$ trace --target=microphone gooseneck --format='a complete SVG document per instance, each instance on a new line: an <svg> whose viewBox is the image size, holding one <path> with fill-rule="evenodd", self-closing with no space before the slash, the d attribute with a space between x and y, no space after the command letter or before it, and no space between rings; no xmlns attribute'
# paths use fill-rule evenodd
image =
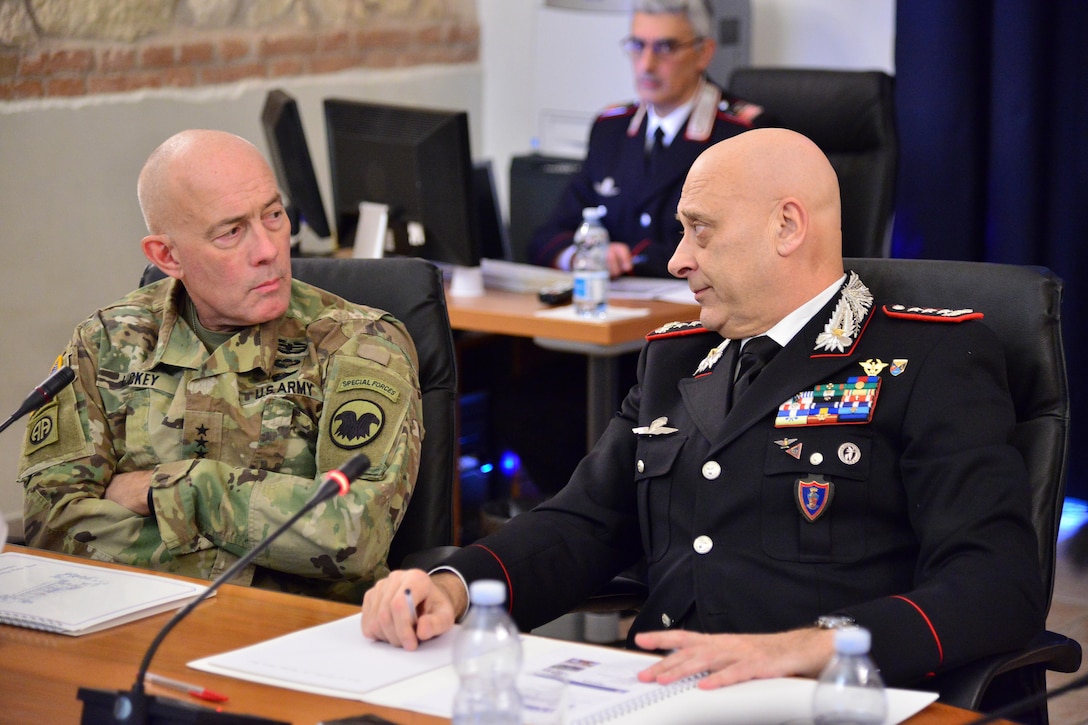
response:
<svg viewBox="0 0 1088 725"><path fill-rule="evenodd" d="M358 477L370 467L370 459L364 454L357 454L338 469L331 470L308 501L293 515L232 565L211 583L202 593L177 612L160 630L150 644L139 666L134 685L130 691L117 693L117 700L114 705L114 713L117 722L129 723L142 725L147 722L147 698L144 687L144 681L152 659L167 634L197 606L204 601L223 584L229 581L247 566L275 540L318 504L336 495L343 495L348 492L351 481Z"/></svg>
<svg viewBox="0 0 1088 725"><path fill-rule="evenodd" d="M57 394L75 380L75 374L71 367L63 366L52 373L41 383L33 389L17 410L6 420L0 426L0 433L17 420L41 407L54 399Z"/></svg>
<svg viewBox="0 0 1088 725"><path fill-rule="evenodd" d="M1001 720L1017 714L1024 710L1072 691L1088 686L1088 675L1083 675L1054 690L1044 690L1000 708L981 718L970 721L965 725L983 725Z"/></svg>

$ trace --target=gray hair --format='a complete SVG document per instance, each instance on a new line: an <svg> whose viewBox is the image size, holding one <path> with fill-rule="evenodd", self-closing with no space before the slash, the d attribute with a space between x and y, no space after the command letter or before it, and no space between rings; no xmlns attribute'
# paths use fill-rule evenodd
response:
<svg viewBox="0 0 1088 725"><path fill-rule="evenodd" d="M706 38L712 37L711 14L707 0L632 0L631 7L631 13L660 14L677 14L685 16L690 23L696 36Z"/></svg>

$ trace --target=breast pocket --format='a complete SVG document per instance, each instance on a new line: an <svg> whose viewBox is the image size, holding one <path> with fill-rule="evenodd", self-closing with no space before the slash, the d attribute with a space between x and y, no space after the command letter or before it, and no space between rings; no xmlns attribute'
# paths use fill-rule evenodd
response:
<svg viewBox="0 0 1088 725"><path fill-rule="evenodd" d="M866 528L870 520L871 487L869 458L872 451L871 438L866 430L851 426L822 426L818 428L799 430L784 438L780 429L768 442L761 496L761 536L763 549L769 556L782 560L804 562L851 562L859 560L867 549Z"/></svg>
<svg viewBox="0 0 1088 725"><path fill-rule="evenodd" d="M670 541L670 511L676 464L687 438L677 434L653 436L640 436L636 449L636 486L639 504L640 526L644 548L649 562L658 561L667 551Z"/></svg>
<svg viewBox="0 0 1088 725"><path fill-rule="evenodd" d="M118 471L145 470L164 460L175 460L179 458L181 437L176 422L177 414L173 409L175 396L179 383L177 378L164 373L118 372L102 369L99 373L96 383L109 427L112 431L113 445L117 455L117 467Z"/></svg>

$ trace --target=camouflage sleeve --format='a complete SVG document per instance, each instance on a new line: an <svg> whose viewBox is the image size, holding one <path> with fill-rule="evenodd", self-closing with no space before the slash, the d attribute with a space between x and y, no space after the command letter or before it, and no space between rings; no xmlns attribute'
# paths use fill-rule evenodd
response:
<svg viewBox="0 0 1088 725"><path fill-rule="evenodd" d="M155 536L154 522L133 515L131 511L104 498L105 487L113 474L116 461L114 444L95 382L97 374L96 344L87 344L95 337L93 324L79 327L58 363L71 365L77 374L74 382L59 393L53 401L37 411L28 421L17 478L24 489L24 521L26 542L31 546L100 559L127 561L120 551L149 536ZM93 532L108 532L108 540ZM126 563L148 563L137 560Z"/></svg>
<svg viewBox="0 0 1088 725"><path fill-rule="evenodd" d="M219 460L189 458L170 462L147 461L145 466L110 433L122 422L109 420L95 382L98 374L95 352L108 343L95 327L79 329L64 356L77 371L76 381L29 421L18 477L25 489L24 508L28 544L104 560L177 571L179 558L194 560L182 572L211 578L216 548L241 556L306 504L326 472L339 466L359 452L371 459L371 468L354 482L348 494L320 504L268 549L256 562L269 569L315 579L366 584L386 574L388 546L410 499L419 465L420 442L424 433L416 351L401 323L387 318L354 318L338 321L315 343L320 362L323 400L316 429L302 431L286 404L278 431L290 454L277 471L238 466ZM103 497L120 459L125 458L124 470L151 470L155 516L139 516Z"/></svg>

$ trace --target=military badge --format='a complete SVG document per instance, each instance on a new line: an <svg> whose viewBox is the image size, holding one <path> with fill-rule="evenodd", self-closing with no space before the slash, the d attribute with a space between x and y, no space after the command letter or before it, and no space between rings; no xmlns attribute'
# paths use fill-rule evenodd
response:
<svg viewBox="0 0 1088 725"><path fill-rule="evenodd" d="M795 459L800 460L803 444L795 438L787 438L789 437L774 441L780 448L782 450Z"/></svg>
<svg viewBox="0 0 1088 725"><path fill-rule="evenodd" d="M711 349L705 358L698 365L694 375L697 376L710 371L717 364L729 342L727 339L717 346Z"/></svg>
<svg viewBox="0 0 1088 725"><path fill-rule="evenodd" d="M824 330L816 337L815 352L825 351L842 353L852 346L861 329L864 320L873 302L871 292L860 280L857 274L852 272L842 290L840 298Z"/></svg>
<svg viewBox="0 0 1088 725"><path fill-rule="evenodd" d="M852 442L845 442L839 446L837 453L840 461L846 465L853 465L859 462L862 456L860 447L856 444Z"/></svg>
<svg viewBox="0 0 1088 725"><path fill-rule="evenodd" d="M335 445L343 449L358 449L378 436L385 423L385 414L381 407L369 400L350 400L339 407L331 417L329 428L330 438Z"/></svg>
<svg viewBox="0 0 1088 725"><path fill-rule="evenodd" d="M824 514L829 506L834 494L834 486L832 482L826 481L820 476L816 476L811 480L798 479L795 484L795 500L802 515L810 522L814 522Z"/></svg>
<svg viewBox="0 0 1088 725"><path fill-rule="evenodd" d="M649 426L634 427L631 431L637 435L646 435L651 436L675 433L678 429L667 426L668 417L660 417L653 420Z"/></svg>
<svg viewBox="0 0 1088 725"><path fill-rule="evenodd" d="M865 423L871 421L879 391L881 378L877 376L859 376L848 378L844 383L827 383L810 390L800 392L780 405L775 423L775 427L782 427Z"/></svg>
<svg viewBox="0 0 1088 725"><path fill-rule="evenodd" d="M888 364L879 359L874 360L870 358L859 363L863 369L866 375L871 376L879 375Z"/></svg>
<svg viewBox="0 0 1088 725"><path fill-rule="evenodd" d="M904 372L908 363L908 359L893 359L893 360L889 368L889 373L893 376L898 376Z"/></svg>
<svg viewBox="0 0 1088 725"><path fill-rule="evenodd" d="M38 410L31 419L26 431L26 456L34 452L59 440L59 404L54 400Z"/></svg>
<svg viewBox="0 0 1088 725"><path fill-rule="evenodd" d="M607 177L599 182L595 182L593 186L596 193L602 197L613 197L618 195L620 191L612 177Z"/></svg>

